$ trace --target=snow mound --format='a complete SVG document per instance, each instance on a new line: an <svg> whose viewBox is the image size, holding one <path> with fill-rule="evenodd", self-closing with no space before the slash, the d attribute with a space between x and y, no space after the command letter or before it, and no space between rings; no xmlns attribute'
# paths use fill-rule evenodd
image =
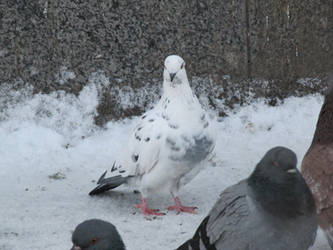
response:
<svg viewBox="0 0 333 250"><path fill-rule="evenodd" d="M278 145L290 147L296 152L300 163L311 141L319 112L323 99L320 95L287 98L281 105L273 107L266 104L264 100L258 100L249 105L226 111L228 116L221 118L217 125L218 131L216 154L211 163L183 188L179 194L185 204L199 207L198 214L176 214L172 212L161 218L147 220L132 205L140 201L140 196L125 187L121 187L105 195L91 198L88 193L95 185L98 178L104 171L111 168L114 159L122 150L132 129L138 118L129 119L107 123L104 128L97 127L94 122L94 118L102 89L111 84L102 72L91 76L89 83L77 96L60 91L48 95L42 94L33 95L31 88L17 90L2 83L0 89L0 188L0 215L1 219L0 238L0 249L10 250L29 249L39 250L46 249L55 250L71 248L71 232L77 224L88 218L100 218L111 222L116 225L129 250L174 249L192 236L196 228L211 208L222 190L248 176L264 153L270 148ZM166 212L166 207L173 202L169 198L157 199L150 197L150 205ZM321 230L312 250L324 250L329 248Z"/></svg>

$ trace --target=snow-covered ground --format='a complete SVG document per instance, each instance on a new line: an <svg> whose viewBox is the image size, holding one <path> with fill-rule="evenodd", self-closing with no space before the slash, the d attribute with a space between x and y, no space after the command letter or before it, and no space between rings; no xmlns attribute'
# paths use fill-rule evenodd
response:
<svg viewBox="0 0 333 250"><path fill-rule="evenodd" d="M262 99L248 106L236 109L218 123L218 137L215 158L187 185L181 189L180 195L184 204L199 206L198 215L184 214L177 215L173 212L167 212L166 207L172 203L171 197L151 197L149 201L152 208L159 208L168 214L158 218L145 218L133 205L140 201L140 195L125 187L121 187L102 196L91 197L87 194L95 185L96 180L106 169L110 169L114 159L122 149L137 118L114 122L110 122L102 129L95 126L93 121L98 101L98 89L92 84L83 89L78 97L60 92L49 95L39 95L31 96L29 90L18 92L4 88L0 90L0 250L32 250L47 249L52 250L71 249L71 232L79 222L89 218L100 218L111 222L116 225L129 250L169 250L175 248L192 236L196 228L215 202L220 192L229 186L248 176L265 152L273 146L287 146L296 152L300 163L311 141L319 111L323 100L322 96L316 95L299 98L289 98L279 107L268 107ZM320 250L329 249L323 235L320 230L314 248Z"/></svg>

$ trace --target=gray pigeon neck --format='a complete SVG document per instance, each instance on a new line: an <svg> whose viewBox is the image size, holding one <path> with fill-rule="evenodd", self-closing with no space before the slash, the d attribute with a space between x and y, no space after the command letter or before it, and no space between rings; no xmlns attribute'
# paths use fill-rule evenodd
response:
<svg viewBox="0 0 333 250"><path fill-rule="evenodd" d="M251 191L252 199L269 214L279 217L283 219L295 218L299 216L313 213L315 209L314 201L310 191L307 187L304 180L297 177L289 179L282 183L276 182L269 176L265 172L264 174L258 166L248 179L248 185Z"/></svg>

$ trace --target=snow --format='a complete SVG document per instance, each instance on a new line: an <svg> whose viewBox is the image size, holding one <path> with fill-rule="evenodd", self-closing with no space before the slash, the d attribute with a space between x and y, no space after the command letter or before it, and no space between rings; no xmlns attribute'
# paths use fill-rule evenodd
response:
<svg viewBox="0 0 333 250"><path fill-rule="evenodd" d="M99 89L108 84L108 78L98 82L93 76L89 83L77 97L63 92L58 92L48 95L39 94L35 95L28 89L17 91L3 85L0 88L0 188L2 192L0 198L0 250L35 249L48 249L52 250L71 249L71 233L77 224L88 218L100 218L111 222L116 225L129 250L174 249L192 236L196 228L215 202L220 192L229 186L248 176L258 161L269 148L279 145L289 147L296 152L300 163L311 141L317 118L323 99L321 95L311 95L300 98L292 97L287 99L280 106L274 107L267 106L264 100L258 100L247 106L228 111L228 116L218 122L218 134L215 157L190 183L181 189L180 196L184 204L199 206L198 215L184 214L177 215L173 212L167 212L165 208L173 202L169 196L150 197L149 201L152 208L159 208L168 214L160 218L144 218L139 210L132 206L140 201L140 195L125 187L121 187L102 196L91 197L87 194L95 186L95 182L104 171L111 168L114 159L120 152L127 141L127 137L136 122L137 117L109 123L103 128L95 127L93 120L99 99ZM312 249L320 250L329 249L323 234L320 230L315 245Z"/></svg>
<svg viewBox="0 0 333 250"><path fill-rule="evenodd" d="M60 69L60 71L58 77L57 75L59 84L64 85L62 84L68 83L66 82L70 79L74 79L76 76L74 72L67 70L69 69L65 66L62 66Z"/></svg>

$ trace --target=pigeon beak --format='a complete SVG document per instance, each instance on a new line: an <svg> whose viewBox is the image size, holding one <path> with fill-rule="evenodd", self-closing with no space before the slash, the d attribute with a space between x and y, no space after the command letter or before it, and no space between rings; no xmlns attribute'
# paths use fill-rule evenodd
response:
<svg viewBox="0 0 333 250"><path fill-rule="evenodd" d="M177 73L170 73L170 77L171 81L172 82L176 74Z"/></svg>
<svg viewBox="0 0 333 250"><path fill-rule="evenodd" d="M70 249L73 250L82 250L81 247L80 247L73 245L74 246Z"/></svg>
<svg viewBox="0 0 333 250"><path fill-rule="evenodd" d="M292 174L297 173L297 169L290 169L285 172L290 173L294 173Z"/></svg>

